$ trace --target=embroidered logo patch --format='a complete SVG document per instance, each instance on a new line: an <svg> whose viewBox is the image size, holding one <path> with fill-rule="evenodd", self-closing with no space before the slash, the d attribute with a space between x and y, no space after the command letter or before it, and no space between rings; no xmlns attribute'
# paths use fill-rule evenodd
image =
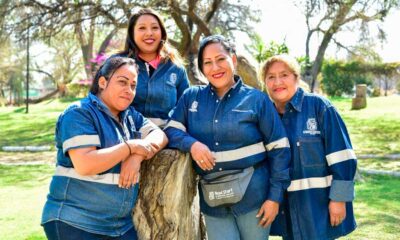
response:
<svg viewBox="0 0 400 240"><path fill-rule="evenodd" d="M198 102L197 101L193 101L191 107L190 106L189 111L193 112L197 112Z"/></svg>
<svg viewBox="0 0 400 240"><path fill-rule="evenodd" d="M304 129L303 134L309 134L313 135L320 134L320 131L316 130L318 129L316 119L314 118L309 118L307 121L306 126L307 124L307 130L305 130Z"/></svg>
<svg viewBox="0 0 400 240"><path fill-rule="evenodd" d="M177 76L176 73L171 73L170 76L169 82L174 85L175 85L177 80Z"/></svg>

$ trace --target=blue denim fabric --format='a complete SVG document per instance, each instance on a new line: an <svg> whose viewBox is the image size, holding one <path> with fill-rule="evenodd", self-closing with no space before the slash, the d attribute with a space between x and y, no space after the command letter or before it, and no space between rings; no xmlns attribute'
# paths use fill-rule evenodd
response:
<svg viewBox="0 0 400 240"><path fill-rule="evenodd" d="M89 232L79 229L60 221L52 221L43 225L46 236L48 240L137 240L137 233L134 227L133 227L121 236L116 237L112 237L104 235L97 234Z"/></svg>
<svg viewBox="0 0 400 240"><path fill-rule="evenodd" d="M246 213L260 207L263 202L268 199L278 202L282 200L284 191L289 183L289 171L290 151L287 141L285 131L277 113L270 100L265 94L242 83L241 79L237 75L235 79L236 83L225 95L222 99L218 98L211 85L193 87L186 90L173 112L171 119L164 130L169 139L169 147L188 152L195 140L205 144L213 153L230 152L226 155L228 160L222 159L217 161L212 171L203 171L194 163L194 168L201 176L212 172L235 169L242 169L259 164L263 166L256 170L243 199L230 208L222 207L216 207L212 208L205 204L202 193L200 194L201 208L202 212L214 216L224 216L231 210L237 215ZM261 143L262 147L260 151L249 152L241 149Z"/></svg>
<svg viewBox="0 0 400 240"><path fill-rule="evenodd" d="M286 107L282 120L287 132L292 152L291 170L292 184L288 189L287 198L282 204L280 212L272 226L271 235L284 235L285 239L318 240L333 239L348 234L357 227L353 213L352 201L354 197L354 178L357 162L355 158L350 140L345 124L333 105L326 99L317 95L304 92L300 87ZM337 227L330 226L328 205L331 200L346 202L346 219ZM311 181L315 179L327 179L331 179L326 186L320 186L291 189L293 182L305 180ZM289 211L290 222L287 216Z"/></svg>
<svg viewBox="0 0 400 240"><path fill-rule="evenodd" d="M231 213L224 217L215 217L207 215L204 215L206 224L206 229L208 240L268 240L269 235L270 227L265 228L258 226L259 218L256 218L257 213L258 209L242 215L236 216Z"/></svg>
<svg viewBox="0 0 400 240"><path fill-rule="evenodd" d="M138 195L138 184L128 189L119 188L117 184L121 163L100 174L90 181L80 179L75 176L69 176L55 174L52 179L42 216L42 224L55 220L63 221L75 227L82 228L94 233L111 236L118 236L129 230L133 225L131 214ZM69 149L93 146L100 148L107 148L123 142L123 139L133 139L145 135L157 127L131 107L120 114L122 124L115 120L105 105L95 96L91 94L86 98L73 104L62 113L57 121L56 130L57 166L74 171L72 162L68 154ZM112 182L105 183L97 180L103 176L112 176Z"/></svg>
<svg viewBox="0 0 400 240"><path fill-rule="evenodd" d="M136 95L132 104L135 108L138 111L148 118L159 118L165 120L169 118L168 114L173 107L175 107L176 103L183 93L189 86L189 80L185 69L183 66L179 66L175 64L169 59L164 62L162 61L154 72L150 77L144 62L139 58L135 58L136 62L139 68L138 80L136 90ZM120 56L125 57L126 55L123 54L110 56Z"/></svg>

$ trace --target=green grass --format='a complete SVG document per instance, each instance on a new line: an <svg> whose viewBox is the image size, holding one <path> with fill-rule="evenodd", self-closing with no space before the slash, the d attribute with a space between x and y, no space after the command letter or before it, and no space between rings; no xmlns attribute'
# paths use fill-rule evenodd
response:
<svg viewBox="0 0 400 240"><path fill-rule="evenodd" d="M30 146L47 145L54 146L54 130L56 121L59 115L74 99L67 99L55 100L53 99L39 104L34 104L30 105L28 114L25 114L25 107L0 107L0 146Z"/></svg>
<svg viewBox="0 0 400 240"><path fill-rule="evenodd" d="M400 96L393 95L393 96L374 98L367 98L367 108L359 110L350 110L351 106L351 99L336 98L332 100L333 104L337 107L348 128L356 153L361 154L374 154L383 155L400 153Z"/></svg>
<svg viewBox="0 0 400 240"><path fill-rule="evenodd" d="M55 166L49 165L17 166L8 166L0 165L0 238L3 240L16 240L27 239L32 240L45 239L43 231L40 225L41 211L46 198L49 182ZM365 175L362 182L356 182L356 199L354 203L355 214L358 227L354 232L342 239L356 240L365 239L400 239L400 234L397 229L400 224L400 190L398 187L400 184L400 179L391 177L381 176L373 176Z"/></svg>
<svg viewBox="0 0 400 240"><path fill-rule="evenodd" d="M40 223L41 213L47 195L50 177L54 171L54 166L50 165L12 166L8 166L0 165L0 239L5 240L16 240L27 239L31 240L46 239Z"/></svg>

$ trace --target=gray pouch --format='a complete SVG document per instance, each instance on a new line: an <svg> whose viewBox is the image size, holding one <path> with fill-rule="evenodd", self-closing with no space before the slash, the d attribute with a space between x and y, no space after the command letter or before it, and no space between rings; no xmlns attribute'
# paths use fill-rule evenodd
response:
<svg viewBox="0 0 400 240"><path fill-rule="evenodd" d="M211 207L224 206L229 206L234 204L240 201L243 197L254 172L254 167L248 167L250 168L235 170L229 170L208 174L202 177L200 181L201 187L203 194L205 202Z"/></svg>

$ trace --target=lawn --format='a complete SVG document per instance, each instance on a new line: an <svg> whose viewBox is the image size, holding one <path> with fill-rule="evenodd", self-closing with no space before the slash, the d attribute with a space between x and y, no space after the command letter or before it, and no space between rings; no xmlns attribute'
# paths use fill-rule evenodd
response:
<svg viewBox="0 0 400 240"><path fill-rule="evenodd" d="M0 239L5 240L18 240L25 239L33 240L46 239L40 224L41 211L45 201L49 182L54 169L52 165L45 165L19 166L10 166L0 165ZM363 181L356 183L356 200L354 204L358 229L343 239L359 240L364 239L372 239L376 240L383 239L387 240L400 238L400 234L397 229L400 224L400 191L398 187L400 184L400 179L391 177L381 176L372 176L364 175Z"/></svg>
<svg viewBox="0 0 400 240"><path fill-rule="evenodd" d="M37 104L33 104L29 106L29 113L25 114L25 107L0 107L0 147L5 146L33 146L48 145L53 147L54 143L54 131L56 120L61 112L66 108L66 106L77 99L53 99Z"/></svg>

